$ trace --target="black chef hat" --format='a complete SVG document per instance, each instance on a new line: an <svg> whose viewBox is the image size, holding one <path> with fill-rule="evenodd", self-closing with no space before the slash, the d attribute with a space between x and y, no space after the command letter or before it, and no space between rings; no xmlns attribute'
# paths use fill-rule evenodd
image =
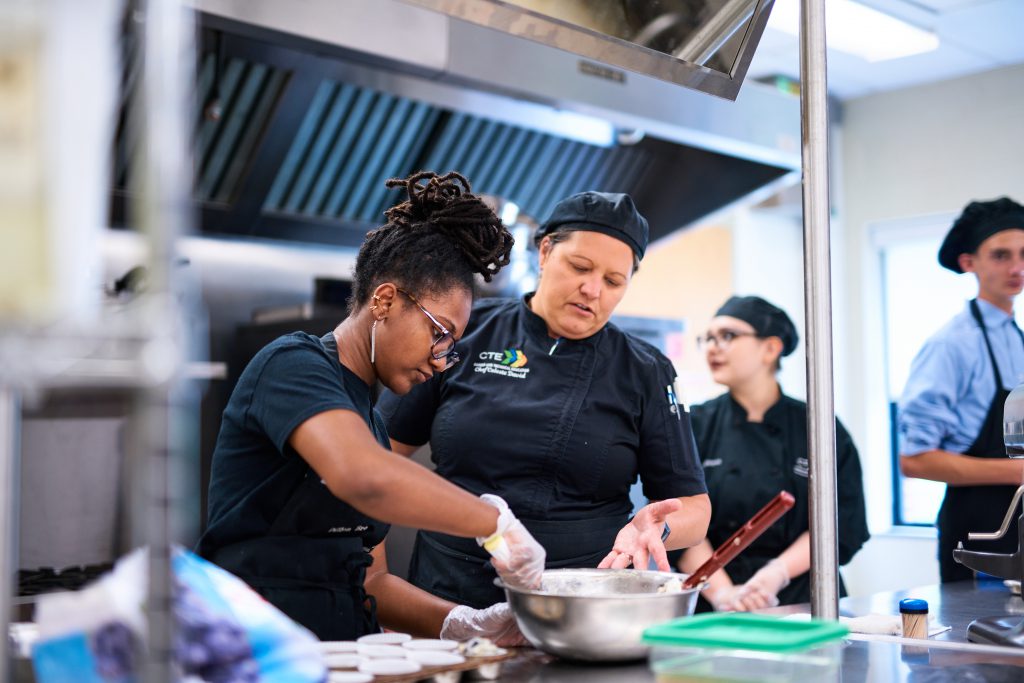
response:
<svg viewBox="0 0 1024 683"><path fill-rule="evenodd" d="M957 273L963 273L958 261L961 254L975 252L980 244L990 236L1007 229L1024 229L1024 207L1007 197L1003 197L990 201L971 201L953 224L938 252L938 262L944 267Z"/></svg>
<svg viewBox="0 0 1024 683"><path fill-rule="evenodd" d="M780 308L757 296L731 296L716 312L715 316L730 316L744 321L751 325L759 337L780 337L783 347L781 355L786 356L793 352L798 342L799 336L793 323L786 313Z"/></svg>
<svg viewBox="0 0 1024 683"><path fill-rule="evenodd" d="M649 228L647 220L638 212L631 198L628 194L587 191L572 195L558 202L548 220L536 231L534 239L538 244L545 235L565 229L572 229L599 232L621 240L631 247L638 260L643 258L649 239Z"/></svg>

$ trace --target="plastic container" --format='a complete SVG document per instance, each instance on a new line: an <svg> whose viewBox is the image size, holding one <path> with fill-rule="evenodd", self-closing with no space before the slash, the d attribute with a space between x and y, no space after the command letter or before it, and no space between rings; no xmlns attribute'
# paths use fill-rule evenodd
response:
<svg viewBox="0 0 1024 683"><path fill-rule="evenodd" d="M745 613L707 614L677 620L645 629L643 643L652 645L649 663L658 683L677 683L683 681L728 681L732 683L744 681L770 682L827 680L838 672L842 655L842 639L849 630L838 622L820 621L796 621Z"/></svg>
<svg viewBox="0 0 1024 683"><path fill-rule="evenodd" d="M902 625L902 634L904 638L919 638L924 639L928 637L928 615L929 609L928 604L925 600L908 598L900 601L899 606Z"/></svg>

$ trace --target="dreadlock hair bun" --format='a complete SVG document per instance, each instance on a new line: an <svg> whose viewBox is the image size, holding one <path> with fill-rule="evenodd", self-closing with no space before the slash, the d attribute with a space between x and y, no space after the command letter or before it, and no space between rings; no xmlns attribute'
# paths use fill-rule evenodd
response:
<svg viewBox="0 0 1024 683"><path fill-rule="evenodd" d="M482 199L471 192L471 185L465 177L454 171L441 175L428 171L422 171L405 178L392 178L384 182L387 188L405 188L406 198L384 212L388 223L368 233L357 257L350 310L366 304L372 290L383 281L394 281L415 292L443 292L456 286L472 291L474 275L478 273L488 282L503 267L508 265L514 240L511 234Z"/></svg>

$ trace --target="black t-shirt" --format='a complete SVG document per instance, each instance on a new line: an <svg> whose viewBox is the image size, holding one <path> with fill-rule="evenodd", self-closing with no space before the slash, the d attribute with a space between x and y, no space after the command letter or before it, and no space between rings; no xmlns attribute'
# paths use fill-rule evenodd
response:
<svg viewBox="0 0 1024 683"><path fill-rule="evenodd" d="M715 549L783 489L796 498L795 506L767 530L725 568L734 583L746 582L756 570L781 553L809 528L807 409L804 402L784 396L766 412L763 422L749 422L745 410L728 393L692 408L692 417L712 506L712 514L707 538ZM846 564L869 538L859 457L849 433L837 419L836 426L837 460L838 557L839 564ZM778 595L783 605L809 600L809 573L797 578Z"/></svg>
<svg viewBox="0 0 1024 683"><path fill-rule="evenodd" d="M385 391L377 403L394 440L418 446L429 440L438 474L475 494L494 493L503 496L520 519L560 521L630 514L629 489L639 474L646 497L660 499L701 494L706 490L687 413L670 403L667 390L676 378L672 365L657 349L609 324L593 336L581 340L551 339L543 320L521 300L492 299L478 302L458 349L465 360L401 397Z"/></svg>
<svg viewBox="0 0 1024 683"><path fill-rule="evenodd" d="M360 537L367 551L382 541L389 526L366 516L332 495L321 481L308 500L290 501L305 479L317 476L303 458L287 443L292 433L304 421L324 411L336 409L352 410L362 417L381 445L390 448L384 423L373 408L370 387L340 363L332 333L320 337L298 332L280 337L258 352L243 372L225 409L214 454L210 481L208 527L199 542L199 554L208 557L226 545L272 534L317 537ZM282 526L281 514L288 505L287 523Z"/></svg>

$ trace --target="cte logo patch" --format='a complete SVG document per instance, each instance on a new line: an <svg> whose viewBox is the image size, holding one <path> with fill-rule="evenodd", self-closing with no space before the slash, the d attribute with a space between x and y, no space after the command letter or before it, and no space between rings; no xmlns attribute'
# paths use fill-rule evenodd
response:
<svg viewBox="0 0 1024 683"><path fill-rule="evenodd" d="M505 349L501 364L515 368L523 367L527 362L527 356L521 350L515 349Z"/></svg>
<svg viewBox="0 0 1024 683"><path fill-rule="evenodd" d="M530 371L526 366L528 360L526 354L520 349L508 348L501 351L486 351L480 352L478 358L480 362L474 362L474 371L478 373L499 375L523 380Z"/></svg>

